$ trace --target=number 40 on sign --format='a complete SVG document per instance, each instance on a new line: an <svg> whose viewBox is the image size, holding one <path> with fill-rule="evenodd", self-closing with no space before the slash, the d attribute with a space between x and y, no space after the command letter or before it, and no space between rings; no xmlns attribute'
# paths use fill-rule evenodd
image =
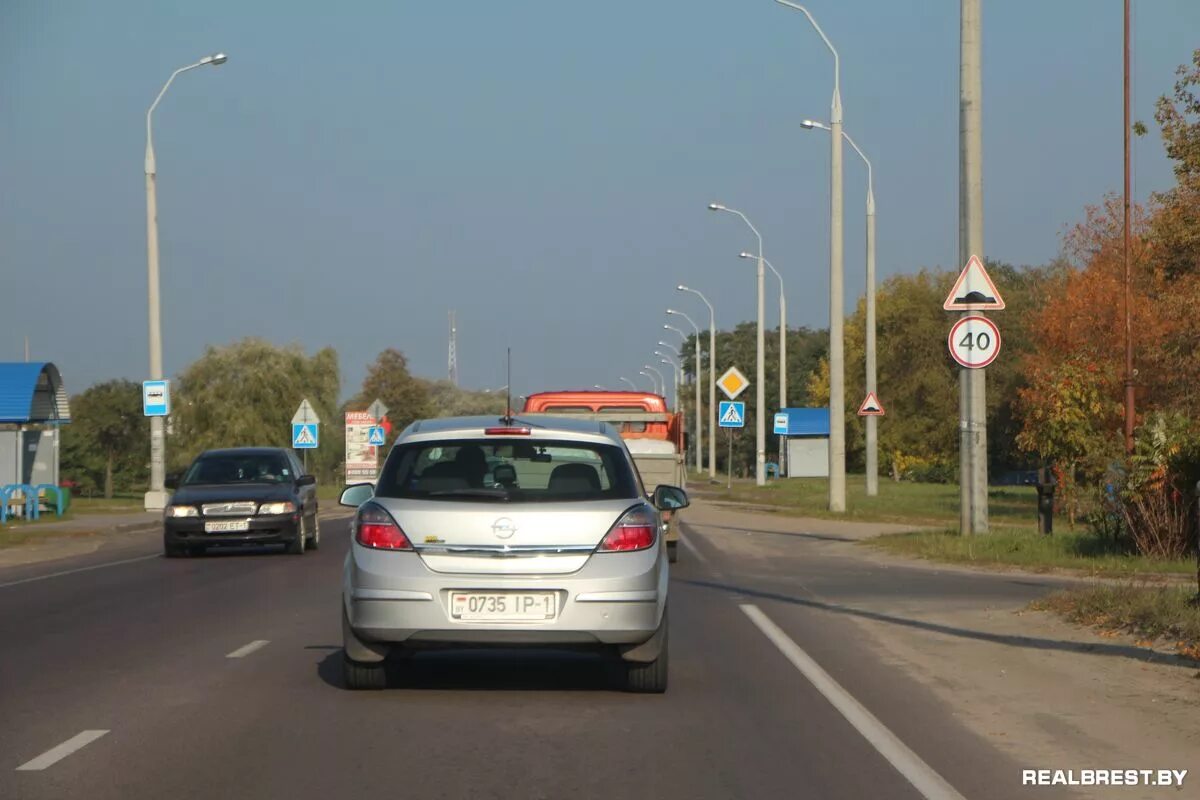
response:
<svg viewBox="0 0 1200 800"><path fill-rule="evenodd" d="M948 339L949 352L956 362L963 367L973 369L985 368L995 360L1001 348L1001 336L998 328L992 320L983 316L971 315L959 319L951 328Z"/></svg>

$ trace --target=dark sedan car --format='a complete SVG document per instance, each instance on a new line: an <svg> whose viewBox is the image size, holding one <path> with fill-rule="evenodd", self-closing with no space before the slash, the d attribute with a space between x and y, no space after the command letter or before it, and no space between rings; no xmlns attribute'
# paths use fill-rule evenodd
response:
<svg viewBox="0 0 1200 800"><path fill-rule="evenodd" d="M202 552L209 545L252 545L283 544L290 554L303 554L307 548L317 549L320 537L315 478L307 474L293 452L280 448L235 448L206 451L199 456L182 475L168 477L167 485L174 493L164 513L164 548L166 556L175 557Z"/></svg>

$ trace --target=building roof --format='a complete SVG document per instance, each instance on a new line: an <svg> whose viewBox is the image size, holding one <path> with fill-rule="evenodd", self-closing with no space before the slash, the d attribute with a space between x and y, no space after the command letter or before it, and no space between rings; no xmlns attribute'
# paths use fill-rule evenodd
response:
<svg viewBox="0 0 1200 800"><path fill-rule="evenodd" d="M50 362L0 362L0 423L15 424L71 422L67 394L57 367Z"/></svg>
<svg viewBox="0 0 1200 800"><path fill-rule="evenodd" d="M787 414L788 418L788 436L830 436L830 428L829 411L827 407L819 408L786 408L779 412Z"/></svg>

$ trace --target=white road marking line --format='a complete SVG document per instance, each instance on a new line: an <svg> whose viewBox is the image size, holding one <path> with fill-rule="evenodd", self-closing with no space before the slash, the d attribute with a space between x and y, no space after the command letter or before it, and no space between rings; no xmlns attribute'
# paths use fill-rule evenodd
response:
<svg viewBox="0 0 1200 800"><path fill-rule="evenodd" d="M242 658L260 649L269 643L269 640L255 640L227 654L225 658Z"/></svg>
<svg viewBox="0 0 1200 800"><path fill-rule="evenodd" d="M160 558L160 553L153 554L127 559L104 563L27 578L0 584L0 588L5 588L63 576L143 561Z"/></svg>
<svg viewBox="0 0 1200 800"><path fill-rule="evenodd" d="M828 674L780 628L754 604L741 604L740 608L790 662L879 753L927 800L966 800L953 787L896 736L877 718Z"/></svg>
<svg viewBox="0 0 1200 800"><path fill-rule="evenodd" d="M85 730L70 739L16 768L17 771L37 771L44 770L110 732L109 730Z"/></svg>

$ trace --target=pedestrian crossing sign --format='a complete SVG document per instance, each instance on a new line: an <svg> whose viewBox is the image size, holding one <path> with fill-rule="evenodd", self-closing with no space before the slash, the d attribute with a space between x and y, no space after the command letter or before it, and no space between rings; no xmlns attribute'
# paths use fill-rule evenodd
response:
<svg viewBox="0 0 1200 800"><path fill-rule="evenodd" d="M319 428L317 423L293 423L292 429L293 449L314 449L318 447L319 439Z"/></svg>
<svg viewBox="0 0 1200 800"><path fill-rule="evenodd" d="M740 428L745 426L745 402L721 401L719 405L719 427L730 428Z"/></svg>
<svg viewBox="0 0 1200 800"><path fill-rule="evenodd" d="M385 432L382 426L377 425L369 427L368 444L372 446L383 446L385 443Z"/></svg>

